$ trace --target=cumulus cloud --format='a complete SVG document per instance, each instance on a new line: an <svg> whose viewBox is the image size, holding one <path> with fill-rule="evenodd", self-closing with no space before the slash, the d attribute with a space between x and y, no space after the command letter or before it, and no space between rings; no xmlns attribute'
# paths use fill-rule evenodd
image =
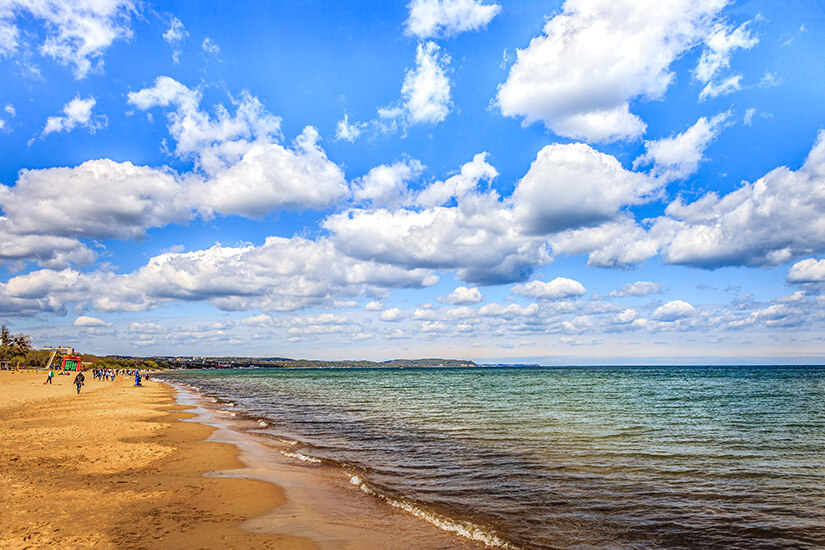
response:
<svg viewBox="0 0 825 550"><path fill-rule="evenodd" d="M549 241L554 255L569 255L588 254L588 267L597 267L628 268L656 255L664 244L673 235L666 226L656 225L649 229L642 227L629 216L618 220L604 223L597 226L565 231L550 237Z"/></svg>
<svg viewBox="0 0 825 550"><path fill-rule="evenodd" d="M495 191L487 194L469 194L455 207L436 207L419 210L402 209L391 211L386 209L354 210L331 215L322 222L323 227L332 233L333 240L342 252L353 257L405 268L446 269L457 269L459 277L466 282L474 284L494 284L523 280L529 276L535 266L547 260L541 240L520 234L509 210L503 206Z"/></svg>
<svg viewBox="0 0 825 550"><path fill-rule="evenodd" d="M796 171L783 167L775 169L753 183L745 183L738 189L721 197L712 192L692 203L686 204L679 200L673 202L666 209L667 218L656 221L659 228L672 232L672 237L665 247L663 255L666 262L710 268L728 265L750 265L765 266L778 265L825 249L825 173L825 132L821 132L803 167Z"/></svg>
<svg viewBox="0 0 825 550"><path fill-rule="evenodd" d="M652 316L653 319L664 322L673 322L690 317L696 314L695 308L690 304L681 300L675 300L666 303L655 310Z"/></svg>
<svg viewBox="0 0 825 550"><path fill-rule="evenodd" d="M422 124L436 125L444 120L449 113L452 105L451 96L451 85L448 73L451 59L435 42L429 41L417 44L416 66L406 71L401 90L401 98L389 105L377 109L378 118L365 122L350 122L349 117L345 112L344 118L337 123L336 139L353 142L366 132L373 134L385 134L399 132L405 133L410 126Z"/></svg>
<svg viewBox="0 0 825 550"><path fill-rule="evenodd" d="M73 323L74 326L79 327L104 327L111 326L111 323L108 323L98 318L87 316L78 316Z"/></svg>
<svg viewBox="0 0 825 550"><path fill-rule="evenodd" d="M467 31L473 31L485 28L492 19L500 12L501 8L498 4L485 4L476 0L413 0L409 5L410 13L405 25L407 34L423 39L438 37L449 37Z"/></svg>
<svg viewBox="0 0 825 550"><path fill-rule="evenodd" d="M313 306L335 306L337 298L357 296L387 288L420 287L433 285L439 280L431 271L420 269L406 269L355 260L339 254L328 240L313 241L297 237L290 239L270 237L262 245L233 247L216 245L208 249L186 252L169 252L153 257L137 271L121 274L105 271L85 273L72 269L58 271L45 269L14 277L0 287L0 300L17 301L23 311L65 311L68 305L75 304L101 312L122 311L145 311L170 301L204 301L226 311L244 311L255 309L266 311L290 311Z"/></svg>
<svg viewBox="0 0 825 550"><path fill-rule="evenodd" d="M451 59L432 40L418 44L416 54L416 66L406 72L401 91L401 99L395 105L379 109L380 118L391 124L399 124L403 127L418 124L436 124L444 120L450 112L451 100L451 84L447 73Z"/></svg>
<svg viewBox="0 0 825 550"><path fill-rule="evenodd" d="M629 217L591 227L565 231L550 236L549 241L553 254L589 254L588 266L617 267L631 266L660 253L665 263L712 269L724 266L774 266L825 251L825 223L822 214L825 210L825 131L820 133L803 166L798 171L780 166L753 183L743 182L739 188L723 196L711 191L690 204L678 198L666 207L665 215L637 222Z"/></svg>
<svg viewBox="0 0 825 550"><path fill-rule="evenodd" d="M740 89L741 75L730 75L720 79L719 74L730 67L730 59L734 51L738 49L751 49L758 43L758 39L753 36L747 28L750 22L746 22L734 29L722 23L717 23L712 31L704 40L705 48L694 72L694 76L705 85L700 94L700 101L722 95L728 94Z"/></svg>
<svg viewBox="0 0 825 550"><path fill-rule="evenodd" d="M392 308L382 312L380 315L380 320L387 322L395 322L400 321L402 317L401 312L399 308Z"/></svg>
<svg viewBox="0 0 825 550"><path fill-rule="evenodd" d="M798 262L791 266L787 275L787 281L794 284L805 283L820 283L825 282L825 260L806 259Z"/></svg>
<svg viewBox="0 0 825 550"><path fill-rule="evenodd" d="M611 291L609 296L614 297L643 297L662 292L664 284L645 281L638 281L633 283L628 283L618 290Z"/></svg>
<svg viewBox="0 0 825 550"><path fill-rule="evenodd" d="M476 304L482 301L483 297L478 288L471 288L460 286L447 296L439 299L440 301L456 305L471 305Z"/></svg>
<svg viewBox="0 0 825 550"><path fill-rule="evenodd" d="M645 141L646 152L635 160L633 164L634 169L641 166L652 164L651 175L668 181L685 178L695 173L698 169L700 163L704 160L704 152L707 148L716 138L730 115L729 111L717 115L709 120L705 117L699 118L695 124L680 134L652 141Z"/></svg>
<svg viewBox="0 0 825 550"><path fill-rule="evenodd" d="M586 291L585 287L577 281L567 278L561 277L557 277L549 282L535 280L525 284L517 284L512 287L513 294L535 299L554 300L558 300L578 297L584 295Z"/></svg>
<svg viewBox="0 0 825 550"><path fill-rule="evenodd" d="M523 306L519 304L511 304L504 306L497 303L492 303L479 307L478 314L484 317L500 317L504 318L527 317L535 316L539 311L538 304L531 304L528 306Z"/></svg>
<svg viewBox="0 0 825 550"><path fill-rule="evenodd" d="M434 182L418 193L414 200L416 204L427 207L443 205L453 198L460 200L468 194L477 190L478 184L482 181L491 181L498 176L497 170L486 161L488 153L484 152L475 155L472 161L462 165L460 172L443 181Z"/></svg>
<svg viewBox="0 0 825 550"><path fill-rule="evenodd" d="M546 234L584 226L592 226L618 217L620 209L625 206L644 203L652 198L661 183L645 175L625 170L615 157L597 151L585 144L554 144L546 146L540 151L527 173L518 184L512 196L515 216L524 226L527 232L535 234Z"/></svg>
<svg viewBox="0 0 825 550"><path fill-rule="evenodd" d="M154 87L129 93L129 102L141 110L157 107L173 108L168 114L169 132L176 142L175 154L184 158L192 158L205 179L192 189L200 211L256 217L264 216L277 209L290 208L324 208L349 194L343 171L328 158L318 143L320 138L315 128L308 125L289 148L279 144L281 119L267 112L258 99L245 92L234 103L234 115L222 105L216 106L214 117L200 109L201 93L165 76L157 77Z"/></svg>
<svg viewBox="0 0 825 550"><path fill-rule="evenodd" d="M9 230L9 219L0 216L0 264L32 260L36 261L42 266L54 269L62 269L71 264L81 265L91 263L95 257L95 253L85 245L75 238L52 235L45 235L21 234Z"/></svg>
<svg viewBox="0 0 825 550"><path fill-rule="evenodd" d="M367 174L353 182L353 195L356 199L369 202L375 206L396 207L408 201L408 184L422 173L424 167L420 162L414 159L405 159L389 165L382 164L371 169Z"/></svg>
<svg viewBox="0 0 825 550"><path fill-rule="evenodd" d="M673 0L666 2L655 0L624 0L616 2L604 2L600 0L566 0L560 13L546 22L542 35L533 39L525 49L517 51L517 59L498 92L498 104L504 116L523 117L525 125L540 121L558 135L595 141L610 141L636 138L645 132L646 124L630 111L631 102L638 99L661 99L674 79L670 64L680 56L712 34L714 18L726 4L726 0Z"/></svg>
<svg viewBox="0 0 825 550"><path fill-rule="evenodd" d="M190 209L185 198L182 185L176 176L169 171L134 165L129 162L120 163L106 159L87 161L75 168L54 168L35 170L22 170L15 185L11 187L0 186L0 206L5 214L5 230L15 234L99 239L141 237L148 228L162 226L191 217Z"/></svg>
<svg viewBox="0 0 825 550"><path fill-rule="evenodd" d="M90 72L102 69L103 64L102 55L114 41L128 39L132 36L130 26L132 14L137 11L135 3L130 0L66 0L58 2L50 0L9 0L0 5L0 56L12 54L18 48L20 32L15 22L20 18L29 17L44 24L45 39L39 47L40 53L53 59L65 66L72 66L76 78L83 78Z"/></svg>
<svg viewBox="0 0 825 550"><path fill-rule="evenodd" d="M78 96L65 105L63 109L64 116L49 117L40 136L44 138L49 134L57 132L69 132L78 127L83 127L88 129L92 133L106 126L108 122L107 116L103 115L93 116L92 111L96 103L96 99L91 96L83 100Z"/></svg>
<svg viewBox="0 0 825 550"><path fill-rule="evenodd" d="M350 123L348 114L345 113L343 119L338 122L336 130L336 139L351 142L356 141L361 135L365 128L369 126L367 123Z"/></svg>

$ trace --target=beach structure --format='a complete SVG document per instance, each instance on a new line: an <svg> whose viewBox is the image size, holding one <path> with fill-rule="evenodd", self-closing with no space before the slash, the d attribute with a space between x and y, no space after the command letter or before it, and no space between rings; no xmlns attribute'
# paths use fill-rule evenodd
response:
<svg viewBox="0 0 825 550"><path fill-rule="evenodd" d="M44 347L40 349L43 351L51 351L51 354L47 363L45 367L47 369L51 368L59 352L64 358L64 365L66 356L73 356L74 352L74 347L60 346L58 347ZM77 364L79 364L79 358L74 357L72 358L77 359Z"/></svg>
<svg viewBox="0 0 825 550"><path fill-rule="evenodd" d="M61 369L65 371L78 371L83 370L82 361L81 357L75 356L64 356L61 365Z"/></svg>

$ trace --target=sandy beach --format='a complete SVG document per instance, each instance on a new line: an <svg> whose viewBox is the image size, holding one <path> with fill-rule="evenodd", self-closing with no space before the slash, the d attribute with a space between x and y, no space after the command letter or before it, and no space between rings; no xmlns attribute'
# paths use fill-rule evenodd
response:
<svg viewBox="0 0 825 550"><path fill-rule="evenodd" d="M476 544L445 532L400 511L396 511L353 489L341 477L293 463L240 433L187 420L195 416L193 404L177 405L174 389L160 382L148 382L144 388L134 388L132 378L120 377L115 383L88 380L81 395L76 395L71 376L56 376L52 386L44 386L45 373L0 373L0 548L86 547L105 548L391 548L403 545L409 548L476 548Z"/></svg>

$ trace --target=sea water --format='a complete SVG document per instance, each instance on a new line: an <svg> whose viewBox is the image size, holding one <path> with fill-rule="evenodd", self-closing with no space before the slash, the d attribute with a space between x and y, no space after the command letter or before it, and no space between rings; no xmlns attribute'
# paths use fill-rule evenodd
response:
<svg viewBox="0 0 825 550"><path fill-rule="evenodd" d="M169 380L191 384L209 396L236 404L232 412L258 419L260 430L291 444L288 454L314 468L321 463L341 469L358 488L441 527L495 546L526 548L825 548L825 367L606 367L602 368L297 369L183 371L166 375Z"/></svg>

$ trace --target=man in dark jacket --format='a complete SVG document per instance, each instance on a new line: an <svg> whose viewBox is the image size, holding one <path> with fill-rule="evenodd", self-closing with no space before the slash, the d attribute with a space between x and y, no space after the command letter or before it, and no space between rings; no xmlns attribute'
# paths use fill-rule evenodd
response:
<svg viewBox="0 0 825 550"><path fill-rule="evenodd" d="M75 378L73 383L76 385L77 389L77 393L80 394L81 392L81 388L84 384L85 380L85 377L82 372L78 372Z"/></svg>

